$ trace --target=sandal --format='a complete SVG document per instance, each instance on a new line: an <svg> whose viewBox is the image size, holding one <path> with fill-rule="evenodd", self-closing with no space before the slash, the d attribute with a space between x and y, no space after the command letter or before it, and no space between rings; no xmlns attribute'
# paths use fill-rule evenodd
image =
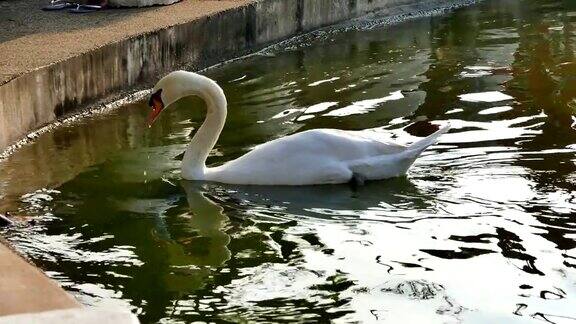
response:
<svg viewBox="0 0 576 324"><path fill-rule="evenodd" d="M88 13L98 11L104 9L104 7L99 5L91 5L75 4L76 6L75 8L68 10L68 12L73 13Z"/></svg>
<svg viewBox="0 0 576 324"><path fill-rule="evenodd" d="M49 4L43 7L42 6L42 10L47 11L64 10L63 9L73 8L76 4L61 0L52 0Z"/></svg>

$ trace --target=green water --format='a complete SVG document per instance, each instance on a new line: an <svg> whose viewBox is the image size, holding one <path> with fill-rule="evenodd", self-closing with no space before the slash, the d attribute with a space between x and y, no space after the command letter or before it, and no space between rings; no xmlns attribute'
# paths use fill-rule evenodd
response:
<svg viewBox="0 0 576 324"><path fill-rule="evenodd" d="M572 1L493 0L446 15L415 20L393 27L320 34L309 43L251 58L205 73L219 82L229 99L229 119L208 164L218 164L249 151L254 145L302 130L324 127L391 131L401 143L417 139L402 129L420 116L452 123L453 130L416 162L408 177L370 183L355 190L347 186L295 187L257 187L185 182L178 176L181 156L193 132L202 123L203 109L199 100L184 100L176 109L168 110L151 130L144 125L148 110L143 103L130 105L108 114L95 116L45 135L0 163L0 208L18 218L37 215L36 221L3 230L4 236L86 305L126 307L138 314L142 322L265 322L325 322L330 319L343 322L446 323L574 322L576 318L576 131L572 125L576 114L576 3Z"/></svg>

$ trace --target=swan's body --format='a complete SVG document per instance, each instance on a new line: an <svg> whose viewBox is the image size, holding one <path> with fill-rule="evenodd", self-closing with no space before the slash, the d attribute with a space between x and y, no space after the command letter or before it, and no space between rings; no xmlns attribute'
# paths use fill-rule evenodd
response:
<svg viewBox="0 0 576 324"><path fill-rule="evenodd" d="M328 129L318 129L303 132L277 139L258 146L244 156L229 162L219 167L206 169L205 179L220 182L238 184L283 185L302 185L346 183L350 181L353 176L359 176L367 180L374 180L394 177L405 174L416 158L428 145L411 149L407 147L375 138L366 137L366 133Z"/></svg>
<svg viewBox="0 0 576 324"><path fill-rule="evenodd" d="M215 82L206 77L190 72L176 71L161 79L154 89L151 103L154 107L151 122L162 111L165 101L169 105L182 97L196 94L207 102L207 118L194 137L185 153L182 166L182 177L188 180L203 180L234 184L273 185L308 185L345 183L356 177L368 180L376 180L404 175L415 160L427 147L435 143L440 135L448 131L448 125L422 140L408 146L397 144L381 138L376 131L373 135L364 132L323 129L311 130L280 138L255 147L252 151L237 159L217 167L209 168L205 166L206 158L218 139L226 118L226 99L222 90Z"/></svg>

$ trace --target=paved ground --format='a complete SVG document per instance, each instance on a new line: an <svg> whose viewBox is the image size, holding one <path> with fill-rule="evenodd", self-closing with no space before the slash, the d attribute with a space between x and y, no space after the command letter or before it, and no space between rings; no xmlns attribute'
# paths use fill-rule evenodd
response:
<svg viewBox="0 0 576 324"><path fill-rule="evenodd" d="M169 6L127 9L112 9L85 14L72 14L65 11L46 12L39 9L50 0L0 0L0 85L23 73L91 50L141 33L145 33L192 20L207 15L249 3L253 0L188 0Z"/></svg>
<svg viewBox="0 0 576 324"><path fill-rule="evenodd" d="M17 255L0 241L0 267L2 275L0 281L0 316L30 312L39 312L56 309L67 309L80 307L79 303L75 301L72 297L59 287L57 283L49 279L38 269Z"/></svg>

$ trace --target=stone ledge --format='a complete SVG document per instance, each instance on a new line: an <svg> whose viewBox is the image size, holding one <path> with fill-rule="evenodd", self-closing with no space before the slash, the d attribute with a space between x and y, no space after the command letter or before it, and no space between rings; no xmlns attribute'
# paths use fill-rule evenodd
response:
<svg viewBox="0 0 576 324"><path fill-rule="evenodd" d="M56 282L50 279L38 269L19 256L0 241L0 267L1 271L0 288L0 316L23 313L34 312L40 312L57 309L78 308L82 306L70 295L60 288Z"/></svg>
<svg viewBox="0 0 576 324"><path fill-rule="evenodd" d="M79 308L75 309L58 310L36 313L23 314L0 317L0 324L28 324L32 323L55 324L100 324L104 323L131 324L138 324L139 322L135 315L125 310L116 310L93 308Z"/></svg>

